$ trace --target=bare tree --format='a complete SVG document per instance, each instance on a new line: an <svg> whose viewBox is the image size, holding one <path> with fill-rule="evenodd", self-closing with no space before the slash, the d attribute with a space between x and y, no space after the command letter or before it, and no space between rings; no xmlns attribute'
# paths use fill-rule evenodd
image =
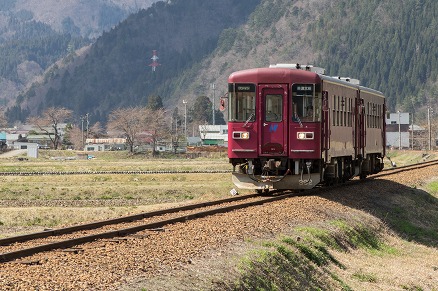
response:
<svg viewBox="0 0 438 291"><path fill-rule="evenodd" d="M208 128L209 126L206 121L205 123L200 125L199 128L200 126L200 134L202 138L202 140L205 140L206 136L208 132Z"/></svg>
<svg viewBox="0 0 438 291"><path fill-rule="evenodd" d="M28 123L34 124L38 127L40 131L45 132L49 137L52 143L54 149L58 149L58 147L61 142L61 138L62 138L60 134L58 125L63 122L64 122L70 118L72 114L72 111L65 108L59 108L51 107L45 110L41 117L32 117L28 119Z"/></svg>
<svg viewBox="0 0 438 291"><path fill-rule="evenodd" d="M70 129L67 134L70 142L77 151L79 149L83 150L83 133L79 127L74 127Z"/></svg>
<svg viewBox="0 0 438 291"><path fill-rule="evenodd" d="M146 131L148 131L152 140L153 152L154 156L156 153L156 146L159 141L169 136L170 131L168 119L166 115L166 111L163 109L154 110L147 108L144 109L145 115L145 119Z"/></svg>
<svg viewBox="0 0 438 291"><path fill-rule="evenodd" d="M97 122L89 128L89 136L92 136L94 138L99 138L105 135L104 130L100 122Z"/></svg>
<svg viewBox="0 0 438 291"><path fill-rule="evenodd" d="M138 134L144 130L145 126L145 109L141 107L131 107L129 108L123 108L117 109L111 112L107 126L109 131L120 131L126 139L131 153L133 152L135 143L137 142Z"/></svg>

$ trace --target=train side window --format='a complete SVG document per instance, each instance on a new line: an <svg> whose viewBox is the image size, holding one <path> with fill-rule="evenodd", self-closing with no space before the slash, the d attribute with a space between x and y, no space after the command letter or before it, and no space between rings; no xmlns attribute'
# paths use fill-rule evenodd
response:
<svg viewBox="0 0 438 291"><path fill-rule="evenodd" d="M370 104L371 103L367 102L366 112L367 120L367 128L371 128L371 115Z"/></svg>
<svg viewBox="0 0 438 291"><path fill-rule="evenodd" d="M378 128L382 128L382 107L379 103L378 107L379 109L377 113L379 115L378 122L377 120L378 124Z"/></svg>
<svg viewBox="0 0 438 291"><path fill-rule="evenodd" d="M345 126L346 125L345 122L345 101L343 96L341 96L340 105L340 115L341 113L340 120L341 126Z"/></svg>
<svg viewBox="0 0 438 291"><path fill-rule="evenodd" d="M332 124L334 126L336 126L336 108L337 110L336 105L336 95L334 95L333 98L333 112L332 121L333 119Z"/></svg>

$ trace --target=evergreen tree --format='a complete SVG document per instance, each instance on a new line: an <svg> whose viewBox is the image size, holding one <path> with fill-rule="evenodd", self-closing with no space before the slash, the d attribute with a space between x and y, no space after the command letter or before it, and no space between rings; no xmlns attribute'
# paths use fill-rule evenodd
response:
<svg viewBox="0 0 438 291"><path fill-rule="evenodd" d="M148 108L154 111L157 110L162 109L164 108L162 100L160 96L158 95L150 95L148 99L147 108Z"/></svg>
<svg viewBox="0 0 438 291"><path fill-rule="evenodd" d="M212 124L212 103L208 97L206 96L198 96L195 101L193 106L191 110L191 115L194 121L199 121L197 122L203 123L208 122L206 123Z"/></svg>

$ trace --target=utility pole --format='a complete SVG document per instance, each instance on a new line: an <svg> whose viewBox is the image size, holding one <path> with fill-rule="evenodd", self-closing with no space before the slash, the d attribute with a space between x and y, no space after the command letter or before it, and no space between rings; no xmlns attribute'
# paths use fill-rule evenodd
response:
<svg viewBox="0 0 438 291"><path fill-rule="evenodd" d="M415 107L413 99L411 99L413 111L412 109L412 120L411 125L412 127L411 126L412 134L412 150L414 150L414 119Z"/></svg>
<svg viewBox="0 0 438 291"><path fill-rule="evenodd" d="M411 137L412 135L411 143L412 141L411 146L411 150L414 150L414 113L412 113L411 128Z"/></svg>
<svg viewBox="0 0 438 291"><path fill-rule="evenodd" d="M215 83L212 84L213 96L212 109L213 117L212 115L213 120L212 118L213 121L213 125L215 125Z"/></svg>
<svg viewBox="0 0 438 291"><path fill-rule="evenodd" d="M90 114L86 113L86 137L88 140L89 126L89 115Z"/></svg>
<svg viewBox="0 0 438 291"><path fill-rule="evenodd" d="M431 148L431 126L430 117L431 109L429 105L428 108L428 112L427 116L428 124L428 149L430 152Z"/></svg>
<svg viewBox="0 0 438 291"><path fill-rule="evenodd" d="M81 123L81 137L82 145L82 149L84 149L84 116L82 116L80 117Z"/></svg>
<svg viewBox="0 0 438 291"><path fill-rule="evenodd" d="M188 144L187 135L187 101L185 100L183 100L184 108L184 133L186 141L186 144Z"/></svg>
<svg viewBox="0 0 438 291"><path fill-rule="evenodd" d="M171 140L171 150L173 150L173 143L174 139L173 132L173 115L171 115L171 124L170 128Z"/></svg>
<svg viewBox="0 0 438 291"><path fill-rule="evenodd" d="M81 122L81 130L82 146L83 150L85 146L84 133L84 121L86 121L86 139L88 138L89 124L89 114L87 113L86 112L85 116L81 116L80 118Z"/></svg>
<svg viewBox="0 0 438 291"><path fill-rule="evenodd" d="M402 148L401 133L401 113L402 112L398 111L398 119L399 135L399 150L403 149Z"/></svg>

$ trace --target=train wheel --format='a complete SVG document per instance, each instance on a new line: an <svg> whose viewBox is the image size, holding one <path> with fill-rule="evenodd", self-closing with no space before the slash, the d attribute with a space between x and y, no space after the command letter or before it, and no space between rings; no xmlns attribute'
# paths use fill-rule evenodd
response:
<svg viewBox="0 0 438 291"><path fill-rule="evenodd" d="M270 193L269 189L258 189L256 190L257 194L264 196L266 196L270 195Z"/></svg>

